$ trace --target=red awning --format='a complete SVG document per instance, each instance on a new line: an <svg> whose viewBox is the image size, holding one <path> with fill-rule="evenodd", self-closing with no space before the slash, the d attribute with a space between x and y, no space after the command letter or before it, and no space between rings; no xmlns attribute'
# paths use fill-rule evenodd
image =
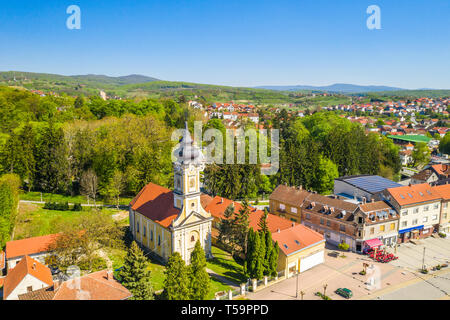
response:
<svg viewBox="0 0 450 320"><path fill-rule="evenodd" d="M384 244L377 238L373 238L375 239L367 240L364 242L371 248L378 247Z"/></svg>

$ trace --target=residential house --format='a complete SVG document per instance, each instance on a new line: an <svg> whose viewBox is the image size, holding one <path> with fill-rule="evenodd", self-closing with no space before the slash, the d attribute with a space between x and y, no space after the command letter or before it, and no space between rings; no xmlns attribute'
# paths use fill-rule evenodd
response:
<svg viewBox="0 0 450 320"><path fill-rule="evenodd" d="M305 200L302 205L301 211L302 215L302 224L326 236L325 237L326 241L334 245L338 245L342 243L347 243L351 251L356 251L356 235L357 225L354 219L354 215L358 207L357 204L342 200L317 194L310 194Z"/></svg>
<svg viewBox="0 0 450 320"><path fill-rule="evenodd" d="M18 296L21 294L48 287L53 285L53 280L50 269L38 261L28 256L24 256L16 266L8 271L7 275L4 281L3 300L19 300Z"/></svg>
<svg viewBox="0 0 450 320"><path fill-rule="evenodd" d="M45 257L51 254L51 246L55 241L58 235L56 234L46 235L18 240L10 241L6 243L6 254L7 268L8 270L13 268L22 260L24 256L28 256L38 261L43 264L45 264Z"/></svg>
<svg viewBox="0 0 450 320"><path fill-rule="evenodd" d="M290 187L286 185L279 185L272 193L269 198L269 208L270 213L277 215L290 220L294 222L301 223L301 207L304 201L311 193L301 187Z"/></svg>
<svg viewBox="0 0 450 320"><path fill-rule="evenodd" d="M51 286L44 288L21 294L18 297L19 300L125 300L132 297L130 291L123 286L116 280L114 279L112 271L108 270L102 270L97 272L92 273L60 283L56 282Z"/></svg>
<svg viewBox="0 0 450 320"><path fill-rule="evenodd" d="M387 202L396 210L399 215L399 235L398 242L402 243L407 242L412 239L416 239L425 238L431 235L435 229L435 227L439 222L441 210L441 202L442 196L428 184L418 184L386 189L379 194L380 198Z"/></svg>
<svg viewBox="0 0 450 320"><path fill-rule="evenodd" d="M382 245L391 246L397 243L398 233L398 225L399 217L396 211L387 203L383 201L377 201L373 200L372 202L360 204L358 209L355 214L355 222L357 223L356 246L356 252L362 252L366 249L382 246Z"/></svg>

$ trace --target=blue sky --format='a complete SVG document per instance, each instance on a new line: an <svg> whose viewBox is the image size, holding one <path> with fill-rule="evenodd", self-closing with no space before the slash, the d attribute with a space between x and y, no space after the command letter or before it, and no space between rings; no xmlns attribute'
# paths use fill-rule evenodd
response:
<svg viewBox="0 0 450 320"><path fill-rule="evenodd" d="M334 83L350 83L368 85L387 85L408 88L450 88L450 0L385 0L276 0L268 1L222 0L218 1L194 0L78 0L13 0L0 0L0 71L14 70L53 73L69 75L90 73L112 75L143 74L165 80L244 86L269 85L326 85ZM66 29L66 8L74 3L81 8L81 30ZM367 7L374 4L381 8L381 30L370 30L366 27Z"/></svg>

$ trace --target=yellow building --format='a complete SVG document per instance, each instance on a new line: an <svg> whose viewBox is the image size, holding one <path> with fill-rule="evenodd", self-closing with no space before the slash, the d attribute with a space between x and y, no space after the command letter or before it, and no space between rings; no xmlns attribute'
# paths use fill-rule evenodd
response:
<svg viewBox="0 0 450 320"><path fill-rule="evenodd" d="M179 252L186 263L190 263L190 256L195 244L199 239L207 257L211 257L211 224L213 219L209 213L205 211L200 202L200 173L204 167L204 158L199 148L195 146L186 125L186 131L180 142L180 147L174 151L177 159L173 164L174 170L174 191L152 183L145 186L131 202L129 214L131 231L135 240L141 245L155 253L166 261L173 252Z"/></svg>
<svg viewBox="0 0 450 320"><path fill-rule="evenodd" d="M288 278L298 272L303 272L314 267L324 262L324 258L325 240L323 236L317 232L304 226L304 225L299 224L290 228L273 233L272 236L273 241L278 242L279 250L278 266L277 271L284 271Z"/></svg>
<svg viewBox="0 0 450 320"><path fill-rule="evenodd" d="M311 193L301 187L291 187L284 185L279 185L272 193L269 198L269 205L270 213L277 215L290 220L297 223L301 223L301 207L304 201Z"/></svg>

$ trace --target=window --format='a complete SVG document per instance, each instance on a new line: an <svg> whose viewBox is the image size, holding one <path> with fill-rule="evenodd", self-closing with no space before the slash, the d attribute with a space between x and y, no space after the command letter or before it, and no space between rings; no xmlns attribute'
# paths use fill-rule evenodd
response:
<svg viewBox="0 0 450 320"><path fill-rule="evenodd" d="M390 226L390 230L395 230L395 223L391 223Z"/></svg>
<svg viewBox="0 0 450 320"><path fill-rule="evenodd" d="M280 204L279 209L283 211L285 210L285 205L284 204Z"/></svg>
<svg viewBox="0 0 450 320"><path fill-rule="evenodd" d="M345 232L346 228L345 230L345 225L342 225L341 223L340 227L340 231Z"/></svg>
<svg viewBox="0 0 450 320"><path fill-rule="evenodd" d="M424 209L424 211L428 211L429 210L429 206L425 206Z"/></svg>
<svg viewBox="0 0 450 320"><path fill-rule="evenodd" d="M292 214L293 213L297 213L297 208L293 207L291 209Z"/></svg>
<svg viewBox="0 0 450 320"><path fill-rule="evenodd" d="M191 237L191 242L195 242L195 237L193 234Z"/></svg>
<svg viewBox="0 0 450 320"><path fill-rule="evenodd" d="M161 240L160 235L158 235L158 246L160 246Z"/></svg>
<svg viewBox="0 0 450 320"><path fill-rule="evenodd" d="M422 234L427 234L429 231L429 229L425 230L423 230Z"/></svg>
<svg viewBox="0 0 450 320"><path fill-rule="evenodd" d="M143 236L146 237L146 228L144 225L143 232Z"/></svg>
<svg viewBox="0 0 450 320"><path fill-rule="evenodd" d="M326 222L327 226L331 227L331 221L329 220L327 220L327 224Z"/></svg>
<svg viewBox="0 0 450 320"><path fill-rule="evenodd" d="M448 207L448 202L444 202L446 203L443 203L443 207L446 208Z"/></svg>
<svg viewBox="0 0 450 320"><path fill-rule="evenodd" d="M306 219L310 220L311 216L311 215L307 213L306 215Z"/></svg>
<svg viewBox="0 0 450 320"><path fill-rule="evenodd" d="M408 210L404 210L402 213L403 216L407 216L408 214Z"/></svg>
<svg viewBox="0 0 450 320"><path fill-rule="evenodd" d="M428 221L428 217L423 217L423 222L427 222Z"/></svg>
<svg viewBox="0 0 450 320"><path fill-rule="evenodd" d="M358 222L359 224L363 223L363 221L362 217L358 217Z"/></svg>
<svg viewBox="0 0 450 320"><path fill-rule="evenodd" d="M32 292L33 290L32 291L32 286L28 286L27 288L27 292Z"/></svg>
<svg viewBox="0 0 450 320"><path fill-rule="evenodd" d="M320 219L320 224L322 224L322 226L325 222L323 218Z"/></svg>
<svg viewBox="0 0 450 320"><path fill-rule="evenodd" d="M439 208L439 204L437 203L435 203L433 207L434 209L438 209Z"/></svg>
<svg viewBox="0 0 450 320"><path fill-rule="evenodd" d="M402 222L402 227L407 227L407 221L403 221L405 222Z"/></svg>
<svg viewBox="0 0 450 320"><path fill-rule="evenodd" d="M138 227L140 227L139 222L137 222L137 226L136 229L139 234L140 230L139 232L140 228Z"/></svg>
<svg viewBox="0 0 450 320"><path fill-rule="evenodd" d="M443 216L444 219L447 219L447 212L445 212Z"/></svg>
<svg viewBox="0 0 450 320"><path fill-rule="evenodd" d="M370 228L370 234L374 234L374 228L372 228L374 227Z"/></svg>
<svg viewBox="0 0 450 320"><path fill-rule="evenodd" d="M413 226L414 225L418 224L418 219L414 219L412 222Z"/></svg>
<svg viewBox="0 0 450 320"><path fill-rule="evenodd" d="M419 208L414 208L413 213L415 214L419 212Z"/></svg>
<svg viewBox="0 0 450 320"><path fill-rule="evenodd" d="M150 240L153 241L153 229L150 234Z"/></svg>
<svg viewBox="0 0 450 320"><path fill-rule="evenodd" d="M432 220L437 220L438 219L438 215L433 215L432 218Z"/></svg>
<svg viewBox="0 0 450 320"><path fill-rule="evenodd" d="M385 225L380 225L380 232L384 232L385 230Z"/></svg>

